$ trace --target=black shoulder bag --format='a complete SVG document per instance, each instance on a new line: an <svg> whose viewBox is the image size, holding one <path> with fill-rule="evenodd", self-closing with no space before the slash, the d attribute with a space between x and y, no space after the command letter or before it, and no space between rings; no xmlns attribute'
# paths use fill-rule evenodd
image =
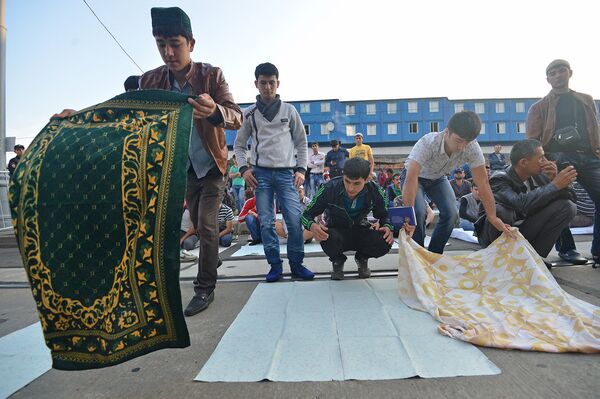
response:
<svg viewBox="0 0 600 399"><path fill-rule="evenodd" d="M581 136L578 130L577 121L577 108L576 99L573 99L574 117L574 125L566 126L555 130L553 138L558 145L562 147L569 147L574 145L581 140Z"/></svg>

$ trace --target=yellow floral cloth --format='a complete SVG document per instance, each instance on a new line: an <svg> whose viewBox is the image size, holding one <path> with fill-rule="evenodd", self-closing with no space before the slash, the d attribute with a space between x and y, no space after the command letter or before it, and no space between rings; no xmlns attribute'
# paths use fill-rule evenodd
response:
<svg viewBox="0 0 600 399"><path fill-rule="evenodd" d="M578 352L591 353L600 352L600 308L578 299L567 293L561 288L527 240L515 229L518 236L516 240L503 235L487 248L467 255L459 256L442 255L429 252L407 237L402 230L399 242L399 291L401 299L410 307L429 313L441 323L437 330L442 334L481 346L550 352Z"/></svg>

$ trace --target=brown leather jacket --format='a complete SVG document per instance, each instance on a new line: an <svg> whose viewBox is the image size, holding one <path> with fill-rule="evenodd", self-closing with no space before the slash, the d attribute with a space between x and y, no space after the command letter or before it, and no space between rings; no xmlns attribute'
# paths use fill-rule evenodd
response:
<svg viewBox="0 0 600 399"><path fill-rule="evenodd" d="M551 92L543 98L532 105L528 113L526 128L527 137L540 140L545 147L552 138L555 129L556 107L560 96L553 91L549 91ZM586 94L571 91L575 98L582 103L585 113L586 122L589 138L593 153L600 159L600 129L595 104L592 97Z"/></svg>
<svg viewBox="0 0 600 399"><path fill-rule="evenodd" d="M226 174L227 168L228 151L224 129L238 130L241 126L243 117L239 106L235 103L221 69L205 63L193 63L186 77L196 94L207 93L212 97L222 117L222 123L216 126L206 119L195 119L194 123L196 127L195 131L200 135L203 144L215 161L222 174ZM171 90L171 83L169 77L169 68L164 65L141 75L140 81L140 89L158 89Z"/></svg>

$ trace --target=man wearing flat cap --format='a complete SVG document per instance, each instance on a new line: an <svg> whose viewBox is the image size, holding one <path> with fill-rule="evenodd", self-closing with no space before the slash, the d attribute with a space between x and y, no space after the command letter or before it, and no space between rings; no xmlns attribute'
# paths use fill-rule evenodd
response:
<svg viewBox="0 0 600 399"><path fill-rule="evenodd" d="M183 313L188 317L205 310L213 300L217 275L219 231L217 227L217 216L226 184L228 151L225 138L224 129L238 130L242 121L241 109L235 103L221 69L206 63L193 62L190 55L195 45L190 19L183 10L177 7L169 8L152 8L151 13L153 34L159 52L165 64L142 75L140 79L140 89L163 89L199 97L195 100L189 97L188 102L193 106L194 128L190 138L189 156L190 164L188 171L186 201L194 227L200 238L200 247L197 276L194 282L195 294Z"/></svg>
<svg viewBox="0 0 600 399"><path fill-rule="evenodd" d="M556 59L546 67L546 80L552 86L551 92L530 107L527 120L527 137L537 139L541 142L548 157L556 163L559 169L574 168L577 172L576 179L585 189L595 204L595 221L591 251L595 264L600 264L600 187L600 128L595 104L591 96L569 89L569 81L573 73L568 60ZM557 244L560 257L575 264L586 260L575 250L575 244L569 230L565 229Z"/></svg>

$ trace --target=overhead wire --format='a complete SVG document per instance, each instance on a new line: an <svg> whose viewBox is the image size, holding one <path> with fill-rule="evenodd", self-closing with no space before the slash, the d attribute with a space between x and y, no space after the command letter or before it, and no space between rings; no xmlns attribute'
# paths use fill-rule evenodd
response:
<svg viewBox="0 0 600 399"><path fill-rule="evenodd" d="M135 65L138 68L143 75L144 71L135 61L129 54L116 38L107 27L101 20L95 12L87 2L86 0L82 0L83 2L88 8L98 21L104 28L117 44L125 54Z"/></svg>
<svg viewBox="0 0 600 399"><path fill-rule="evenodd" d="M113 39L121 49L124 53L135 65L143 75L144 71L135 61L129 54L116 38L102 21L91 7L86 0L82 0L83 2L88 8L98 21ZM196 88L192 83L189 78L186 77L186 81L191 87L193 91L196 95L202 93L196 89Z"/></svg>

